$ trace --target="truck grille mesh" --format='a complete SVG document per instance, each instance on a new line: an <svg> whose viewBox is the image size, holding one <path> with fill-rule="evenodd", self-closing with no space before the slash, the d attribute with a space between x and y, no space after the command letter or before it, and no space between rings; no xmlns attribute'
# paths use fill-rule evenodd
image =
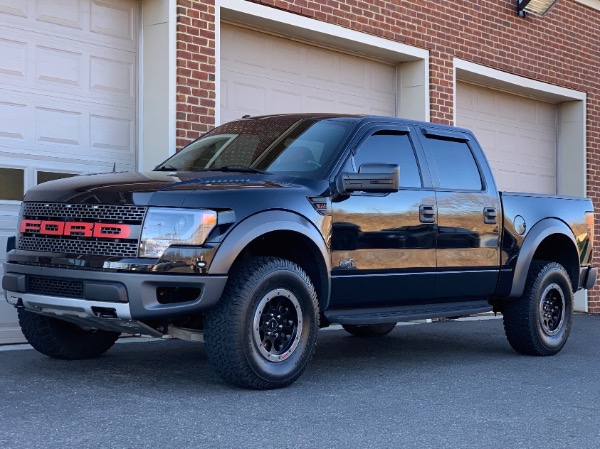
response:
<svg viewBox="0 0 600 449"><path fill-rule="evenodd" d="M83 298L83 282L79 281L56 279L49 278L29 277L28 280L29 286L28 291L31 293L53 296L62 296L76 298Z"/></svg>
<svg viewBox="0 0 600 449"><path fill-rule="evenodd" d="M116 242L105 239L101 241L66 238L46 238L21 236L18 241L17 248L21 250L43 252L73 254L99 255L110 257L136 257L138 247L137 242Z"/></svg>
<svg viewBox="0 0 600 449"><path fill-rule="evenodd" d="M23 216L30 218L40 218L72 220L101 220L105 222L141 223L145 215L146 207L125 205L102 205L80 204L46 203L24 203L23 212Z"/></svg>
<svg viewBox="0 0 600 449"><path fill-rule="evenodd" d="M21 218L33 220L46 220L70 222L76 222L115 223L133 225L141 225L145 216L147 208L142 206L123 205L69 204L59 203L23 203ZM45 236L26 233L20 235L17 240L17 249L28 251L77 255L89 255L109 257L137 257L138 251L138 238L124 239L113 239L106 236L102 238L85 237L74 235Z"/></svg>

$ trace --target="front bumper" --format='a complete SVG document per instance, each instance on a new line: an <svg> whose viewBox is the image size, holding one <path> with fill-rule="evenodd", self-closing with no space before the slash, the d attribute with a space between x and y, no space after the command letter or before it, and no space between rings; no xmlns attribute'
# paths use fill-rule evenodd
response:
<svg viewBox="0 0 600 449"><path fill-rule="evenodd" d="M218 302L227 281L227 276L188 275L124 272L109 272L55 268L23 265L6 262L2 284L6 299L11 304L36 312L86 324L91 327L99 327L107 329L112 324L118 324L165 319L206 310ZM161 302L160 292L186 288L194 294L182 302ZM42 293L32 288L32 279L52 286ZM61 295L62 287L76 284L78 293L72 294L73 289L68 290L73 297ZM153 333L137 331L133 333Z"/></svg>

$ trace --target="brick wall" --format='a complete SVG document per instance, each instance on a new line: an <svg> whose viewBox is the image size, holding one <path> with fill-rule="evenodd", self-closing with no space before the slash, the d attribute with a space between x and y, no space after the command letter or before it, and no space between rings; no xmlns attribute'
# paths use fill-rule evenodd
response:
<svg viewBox="0 0 600 449"><path fill-rule="evenodd" d="M600 211L600 79L600 12L570 0L561 0L545 18L529 15L523 18L516 16L516 0L477 1L457 0L388 0L262 0L257 3L425 49L430 51L430 83L431 121L452 124L454 110L452 61L454 57L525 77L587 93L587 111L588 193ZM214 126L215 100L215 7L214 0L200 1L178 0L177 87L177 144L178 148ZM590 311L600 312L600 289L596 288L590 295ZM600 258L596 257L595 264L600 266ZM600 231L600 219L595 228Z"/></svg>

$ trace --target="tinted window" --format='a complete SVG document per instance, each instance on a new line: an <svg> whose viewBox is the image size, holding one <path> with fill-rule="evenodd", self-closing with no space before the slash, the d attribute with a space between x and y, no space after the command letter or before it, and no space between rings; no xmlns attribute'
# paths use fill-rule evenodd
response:
<svg viewBox="0 0 600 449"><path fill-rule="evenodd" d="M357 167L365 163L380 163L397 164L400 168L400 187L422 187L420 174L412 144L408 135L409 134L389 131L380 131L369 137L360 147L355 158L355 163Z"/></svg>
<svg viewBox="0 0 600 449"><path fill-rule="evenodd" d="M462 190L482 190L482 184L480 174L476 163L467 143L463 141L459 141L435 138L428 138L428 144L433 161L437 169L441 189L442 188Z"/></svg>
<svg viewBox="0 0 600 449"><path fill-rule="evenodd" d="M159 166L157 170L179 170L192 171L215 170L225 167L232 169L244 167L312 178L320 178L355 125L350 121L333 119L309 119L281 116L235 121L218 127L192 143Z"/></svg>

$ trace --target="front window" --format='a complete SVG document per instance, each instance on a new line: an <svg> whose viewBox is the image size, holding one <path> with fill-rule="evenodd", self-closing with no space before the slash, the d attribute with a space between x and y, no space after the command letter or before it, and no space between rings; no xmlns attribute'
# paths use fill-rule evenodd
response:
<svg viewBox="0 0 600 449"><path fill-rule="evenodd" d="M263 171L273 173L280 173L317 179L323 175L337 151L348 136L353 126L352 120L336 118L310 119L286 116L288 117L272 117L235 121L216 128L192 143L157 167L158 170L203 171L207 170L244 171Z"/></svg>

